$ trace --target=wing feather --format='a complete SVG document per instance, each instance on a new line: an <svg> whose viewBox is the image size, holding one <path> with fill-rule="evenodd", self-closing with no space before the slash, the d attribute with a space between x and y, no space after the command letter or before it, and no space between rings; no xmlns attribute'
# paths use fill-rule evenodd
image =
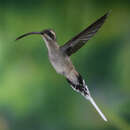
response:
<svg viewBox="0 0 130 130"><path fill-rule="evenodd" d="M80 33L74 37L62 46L60 47L63 52L64 52L69 56L70 56L74 53L78 51L90 38L92 38L101 27L104 23L109 14L109 12L106 13L106 14L101 17L96 21Z"/></svg>

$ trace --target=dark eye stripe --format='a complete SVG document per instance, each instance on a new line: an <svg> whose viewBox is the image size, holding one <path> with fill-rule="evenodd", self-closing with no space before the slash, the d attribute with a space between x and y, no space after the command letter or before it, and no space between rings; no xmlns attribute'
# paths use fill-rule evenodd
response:
<svg viewBox="0 0 130 130"><path fill-rule="evenodd" d="M46 34L51 38L54 40L55 38L54 34L53 34L49 31L47 31Z"/></svg>

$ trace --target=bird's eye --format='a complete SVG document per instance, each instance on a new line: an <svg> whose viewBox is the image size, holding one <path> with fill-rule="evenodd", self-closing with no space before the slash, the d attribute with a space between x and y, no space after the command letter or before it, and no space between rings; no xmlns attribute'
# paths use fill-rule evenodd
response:
<svg viewBox="0 0 130 130"><path fill-rule="evenodd" d="M48 31L46 32L49 37L54 40L55 38L54 34L50 31Z"/></svg>

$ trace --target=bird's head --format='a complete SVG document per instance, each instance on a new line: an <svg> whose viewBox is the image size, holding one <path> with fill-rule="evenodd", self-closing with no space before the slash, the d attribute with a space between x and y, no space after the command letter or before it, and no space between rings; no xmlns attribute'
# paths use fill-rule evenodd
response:
<svg viewBox="0 0 130 130"><path fill-rule="evenodd" d="M55 41L56 40L56 36L55 32L51 29L48 29L44 30L40 32L43 38L48 41L48 40L51 41Z"/></svg>
<svg viewBox="0 0 130 130"><path fill-rule="evenodd" d="M38 34L42 36L44 40L45 39L47 41L55 41L56 40L56 36L55 32L51 29L48 29L44 30L40 32L30 32L22 35L15 39L18 40L26 36L34 34Z"/></svg>

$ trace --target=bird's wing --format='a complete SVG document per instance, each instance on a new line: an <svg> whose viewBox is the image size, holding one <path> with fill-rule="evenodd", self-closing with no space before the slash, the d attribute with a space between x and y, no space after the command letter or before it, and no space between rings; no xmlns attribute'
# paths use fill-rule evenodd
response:
<svg viewBox="0 0 130 130"><path fill-rule="evenodd" d="M64 52L69 56L70 56L78 50L92 37L93 37L103 24L108 16L109 14L109 12L108 12L103 16L101 17L96 21L84 30L70 40L62 46L60 47L63 52Z"/></svg>

